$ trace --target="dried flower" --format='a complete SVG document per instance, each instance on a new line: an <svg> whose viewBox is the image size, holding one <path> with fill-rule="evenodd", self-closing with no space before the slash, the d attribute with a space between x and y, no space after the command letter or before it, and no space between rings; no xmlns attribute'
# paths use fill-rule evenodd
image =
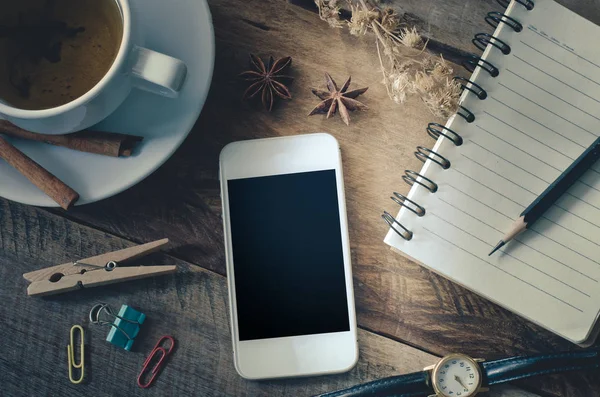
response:
<svg viewBox="0 0 600 397"><path fill-rule="evenodd" d="M391 8L385 8L381 13L380 21L381 26L384 30L388 32L395 33L399 28L400 20L398 14Z"/></svg>
<svg viewBox="0 0 600 397"><path fill-rule="evenodd" d="M439 59L435 64L432 71L431 70L431 75L435 78L440 78L448 76L452 74L453 70L448 64L443 57L441 54Z"/></svg>
<svg viewBox="0 0 600 397"><path fill-rule="evenodd" d="M384 77L383 83L387 87L389 96L394 102L399 103L403 103L406 99L408 88L411 84L409 76L406 72L397 72Z"/></svg>
<svg viewBox="0 0 600 397"><path fill-rule="evenodd" d="M423 100L431 112L438 117L448 117L454 113L455 113L458 108L458 101L462 90L460 84L451 79L447 78L444 84L434 90L427 92L423 99Z"/></svg>
<svg viewBox="0 0 600 397"><path fill-rule="evenodd" d="M372 10L368 10L359 6L351 6L352 14L351 20L348 24L350 34L357 36L360 36L365 34L373 22L379 18L379 12Z"/></svg>
<svg viewBox="0 0 600 397"><path fill-rule="evenodd" d="M423 71L417 71L414 76L413 89L413 93L422 92L428 92L435 88L436 83L435 79L432 75L427 73Z"/></svg>
<svg viewBox="0 0 600 397"><path fill-rule="evenodd" d="M403 45L410 48L417 48L421 49L424 45L423 41L421 37L418 33L415 27L411 28L403 28L400 32L398 36Z"/></svg>
<svg viewBox="0 0 600 397"><path fill-rule="evenodd" d="M339 0L315 0L315 4L317 5L319 12L319 16L321 20L325 21L333 28L342 28L343 26L342 22L339 20L340 8L337 4Z"/></svg>
<svg viewBox="0 0 600 397"><path fill-rule="evenodd" d="M425 57L421 62L423 70L429 73L432 72L436 65L436 59L433 57Z"/></svg>

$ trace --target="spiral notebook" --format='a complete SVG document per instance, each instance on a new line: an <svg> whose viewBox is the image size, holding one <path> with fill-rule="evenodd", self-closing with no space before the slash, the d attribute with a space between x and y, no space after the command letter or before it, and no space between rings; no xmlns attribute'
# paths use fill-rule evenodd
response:
<svg viewBox="0 0 600 397"><path fill-rule="evenodd" d="M501 254L488 257L490 251L524 209L600 135L600 53L594 41L600 36L600 28L551 0L522 0L511 2L504 13L489 13L486 20L497 27L493 35L477 34L473 44L484 50L481 57L470 61L474 74L465 81L460 110L444 126L432 123L427 128L428 134L437 139L434 148L419 147L416 154L425 164L419 172L407 171L403 179L413 186L406 196L395 193L393 199L402 207L395 218L388 213L383 215L391 228L384 241L396 250L437 273L577 344L588 345L595 339L598 329L595 325L600 311L600 164L595 165L536 223L504 248Z"/></svg>

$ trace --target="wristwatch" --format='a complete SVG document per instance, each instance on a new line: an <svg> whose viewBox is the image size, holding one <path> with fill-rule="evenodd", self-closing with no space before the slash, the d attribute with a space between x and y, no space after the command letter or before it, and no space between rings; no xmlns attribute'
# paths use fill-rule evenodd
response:
<svg viewBox="0 0 600 397"><path fill-rule="evenodd" d="M472 397L481 392L487 391L492 385L529 377L571 371L598 369L600 365L600 349L587 349L568 352L522 357L516 357L487 362L483 359L472 358L463 354L451 354L444 357L436 364L426 368L421 372L385 378L346 389L324 394L319 397L417 397L421 396L438 397Z"/></svg>

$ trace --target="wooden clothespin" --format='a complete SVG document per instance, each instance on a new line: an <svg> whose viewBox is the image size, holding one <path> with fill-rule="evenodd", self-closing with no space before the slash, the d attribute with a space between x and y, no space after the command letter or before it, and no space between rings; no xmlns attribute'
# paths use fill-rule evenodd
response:
<svg viewBox="0 0 600 397"><path fill-rule="evenodd" d="M80 289L105 285L149 277L174 273L177 269L176 265L154 266L136 266L120 267L124 262L131 261L150 254L158 250L169 242L168 238L146 244L100 255L23 274L23 277L31 283L27 289L28 296L41 296L57 294Z"/></svg>

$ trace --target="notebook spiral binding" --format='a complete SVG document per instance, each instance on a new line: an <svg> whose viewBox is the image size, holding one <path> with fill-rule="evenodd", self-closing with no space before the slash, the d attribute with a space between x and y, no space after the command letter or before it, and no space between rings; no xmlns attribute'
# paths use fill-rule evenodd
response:
<svg viewBox="0 0 600 397"><path fill-rule="evenodd" d="M510 54L511 49L510 45L492 35L485 33L477 33L472 41L477 48L484 52L488 44L498 49L505 55ZM426 131L430 137L436 140L441 136L445 137L457 146L463 145L463 138L455 131L441 124L432 122L428 124ZM445 170L451 168L451 163L449 159L431 149L419 145L414 153L417 158L424 163L429 160ZM418 185L433 194L437 192L438 186L434 181L412 170L406 170L402 178L410 186ZM523 25L515 19L499 12L489 12L485 18L486 22L496 28L501 22L512 28L516 32L523 31ZM491 63L484 59L473 55L461 64L471 73L478 67L484 70L494 77L499 76L499 70ZM390 198L398 205L407 209L419 217L426 216L426 209L414 201L395 191ZM410 241L414 236L413 232L397 221L395 217L386 211L381 216L389 227L405 240ZM460 83L463 90L467 89L483 101L487 96L487 92L479 84L457 75L454 80ZM471 124L475 119L475 115L468 109L460 105L456 114ZM533 10L535 5L533 0L514 0L529 11ZM496 0L501 6L507 7L511 1L505 0Z"/></svg>

